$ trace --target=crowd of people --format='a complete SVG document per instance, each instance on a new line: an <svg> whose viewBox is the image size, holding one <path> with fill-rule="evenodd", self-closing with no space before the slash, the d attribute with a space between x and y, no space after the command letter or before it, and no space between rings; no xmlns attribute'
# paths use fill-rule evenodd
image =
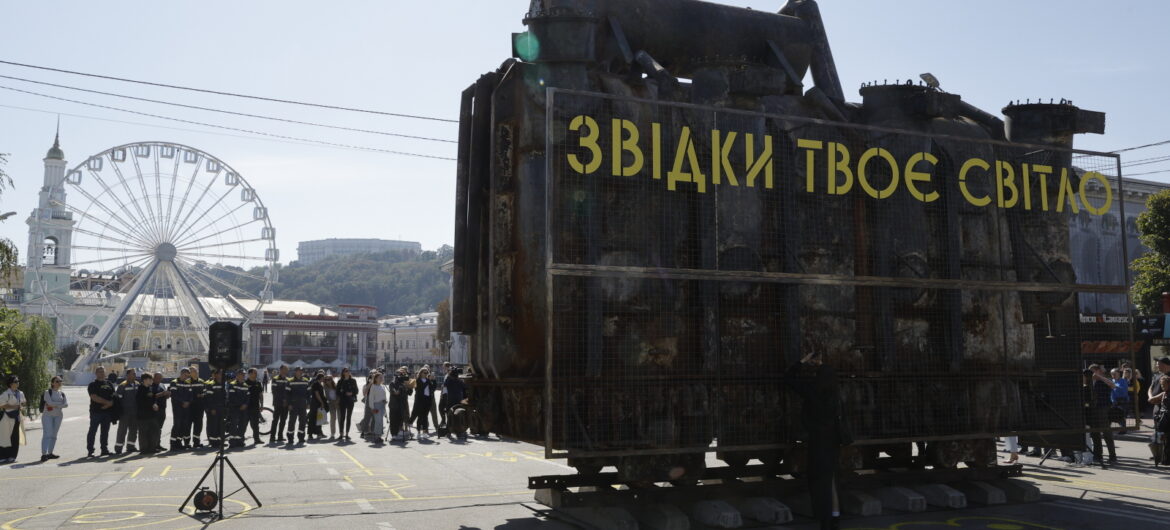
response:
<svg viewBox="0 0 1170 530"><path fill-rule="evenodd" d="M1157 360L1150 385L1146 388L1144 375L1127 361L1109 370L1099 364L1091 364L1083 372L1083 402L1085 422L1088 432L1082 448L1064 448L1059 458L1070 463L1117 464L1117 457L1113 424L1120 424L1117 434L1125 435L1130 427L1129 422L1132 414L1135 427L1140 427L1144 413L1152 406L1153 427L1150 441L1151 459L1157 465L1170 465L1170 444L1166 444L1170 430L1170 373L1170 357L1163 357ZM1008 464L1017 462L1020 454L1036 457L1051 456L1057 448L1034 447L1029 451L1019 443L1018 437L1007 437L1005 441L1005 449L1009 454Z"/></svg>
<svg viewBox="0 0 1170 530"><path fill-rule="evenodd" d="M329 428L328 440L351 442L355 407L363 414L356 426L360 436L377 445L383 444L387 426L392 440L404 441L412 438L411 425L421 438L431 437L431 426L442 432L454 407L466 404L466 392L459 367L444 362L441 386L429 366L423 366L412 377L404 366L396 370L388 382L380 371L372 371L361 388L347 367L336 377L321 370L309 375L303 368L283 366L272 376L255 368L234 371L212 370L210 379L201 379L197 365L185 368L165 385L162 373L142 373L127 368L121 380L97 366L94 381L87 386L89 419L86 441L87 458L139 453L178 452L206 447L245 448L250 428L252 444L261 445L261 414L270 385L272 417L268 438L269 444L302 444L309 440L326 440L325 425ZM10 376L0 397L0 465L15 462L24 437L22 409L29 403L16 376ZM60 457L54 452L65 409L70 406L59 377L53 377L40 402L42 423L41 462ZM168 448L163 446L168 409L171 417ZM108 441L113 430L113 451ZM412 409L407 405L414 394ZM465 438L462 430L455 435Z"/></svg>

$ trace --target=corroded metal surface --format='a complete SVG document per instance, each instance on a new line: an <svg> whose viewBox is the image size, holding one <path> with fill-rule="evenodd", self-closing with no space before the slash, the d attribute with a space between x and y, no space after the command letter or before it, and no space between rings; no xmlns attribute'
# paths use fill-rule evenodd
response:
<svg viewBox="0 0 1170 530"><path fill-rule="evenodd" d="M1124 284L1079 284L1070 264L1068 225L1075 211L1098 215L1109 207L1083 193L1083 183L1116 175L1117 157L1071 150L1074 133L1103 131L1103 116L1062 103L1008 107L1008 123L936 88L902 82L864 86L861 103L844 102L815 2L799 0L776 15L689 0L535 0L525 20L530 32L513 36L516 56L465 91L462 118L456 243L454 329L472 334L475 402L489 430L544 445L584 471L614 464L626 478L673 480L701 476L703 451L715 451L729 463L781 463L799 453L800 426L779 380L786 367L807 351L822 352L840 373L843 408L860 448L844 453L850 467L866 466L879 454L908 458L911 441L930 441L920 454L940 466L988 463L986 438L999 432L1080 428L1077 292L1125 297Z"/></svg>

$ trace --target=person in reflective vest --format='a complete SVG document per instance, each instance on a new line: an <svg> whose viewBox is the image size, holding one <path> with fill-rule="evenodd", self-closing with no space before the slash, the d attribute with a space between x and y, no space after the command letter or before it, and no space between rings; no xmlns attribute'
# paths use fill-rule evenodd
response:
<svg viewBox="0 0 1170 530"><path fill-rule="evenodd" d="M249 368L246 383L248 386L248 421L251 426L253 437L253 442L256 446L262 443L259 430L260 412L263 405L264 384L257 378L257 370L254 368Z"/></svg>
<svg viewBox="0 0 1170 530"><path fill-rule="evenodd" d="M243 438L248 421L249 387L245 379L245 373L241 370L237 370L233 379L228 386L228 411L229 425L227 436L229 446L233 448L241 448L245 446Z"/></svg>
<svg viewBox="0 0 1170 530"><path fill-rule="evenodd" d="M287 437L287 444L291 446L294 442L294 432L298 435L298 442L303 444L307 433L307 429L310 379L304 377L302 368L297 367L294 372L294 376L288 381L286 395L289 413Z"/></svg>
<svg viewBox="0 0 1170 530"><path fill-rule="evenodd" d="M279 374L273 378L271 383L273 399L273 424L270 433L270 438L269 443L274 444L278 442L284 442L284 431L286 427L289 412L287 400L287 394L289 378L288 373L288 367L282 364L279 369Z"/></svg>
<svg viewBox="0 0 1170 530"><path fill-rule="evenodd" d="M188 448L190 444L190 419L191 403L194 398L194 391L189 384L190 372L188 368L183 368L177 378L173 380L170 385L173 423L170 438L170 451L175 452Z"/></svg>
<svg viewBox="0 0 1170 530"><path fill-rule="evenodd" d="M193 394L193 399L191 404L189 413L191 438L191 447L196 448L202 447L201 438L203 427L203 417L205 409L202 395L205 389L207 381L201 380L199 370L197 365L190 366L191 378L190 382Z"/></svg>
<svg viewBox="0 0 1170 530"><path fill-rule="evenodd" d="M220 449L224 440L223 432L225 424L225 391L223 377L223 370L216 368L213 372L213 379L205 382L201 398L207 417L207 428L209 444L214 449Z"/></svg>

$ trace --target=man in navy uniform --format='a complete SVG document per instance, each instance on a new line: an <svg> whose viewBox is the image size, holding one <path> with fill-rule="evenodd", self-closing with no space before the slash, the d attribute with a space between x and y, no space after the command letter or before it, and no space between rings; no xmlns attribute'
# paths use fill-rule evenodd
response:
<svg viewBox="0 0 1170 530"><path fill-rule="evenodd" d="M289 378L288 375L288 367L285 365L281 365L277 376L272 379L273 409L274 407L273 420L273 424L270 433L270 438L269 443L273 444L284 441L284 430L287 423L289 412L287 400L287 394Z"/></svg>
<svg viewBox="0 0 1170 530"><path fill-rule="evenodd" d="M138 411L136 395L141 385L138 380L135 368L130 368L125 371L126 378L115 386L115 396L122 404L114 448L114 455L121 455L128 442L128 451L133 452L137 451L135 444L138 437Z"/></svg>
<svg viewBox="0 0 1170 530"><path fill-rule="evenodd" d="M228 386L228 409L229 427L227 435L229 446L233 448L240 448L244 447L243 437L248 419L249 387L245 380L244 370L237 370L234 378Z"/></svg>
<svg viewBox="0 0 1170 530"><path fill-rule="evenodd" d="M93 458L95 449L95 438L100 428L100 445L102 457L109 456L108 443L108 438L112 415L111 410L114 404L114 385L109 382L104 368L100 366L95 369L95 380L89 384L87 390L90 400L89 414L90 418L90 423L87 435L87 445L88 457Z"/></svg>
<svg viewBox="0 0 1170 530"><path fill-rule="evenodd" d="M214 449L218 449L222 446L225 412L225 392L222 369L214 369L213 374L213 379L205 382L202 397L203 407L207 415L207 427L209 444Z"/></svg>
<svg viewBox="0 0 1170 530"><path fill-rule="evenodd" d="M297 367L294 372L294 376L288 381L286 395L289 417L288 421L287 444L292 446L293 442L294 432L298 434L298 441L303 444L306 436L308 416L307 409L309 401L309 387L311 383L309 379L304 377L302 368Z"/></svg>
<svg viewBox="0 0 1170 530"><path fill-rule="evenodd" d="M183 368L180 372L179 376L172 381L169 388L172 396L172 409L173 423L170 438L170 450L175 452L188 448L190 443L190 419L189 415L194 393L188 383L190 372L188 368Z"/></svg>
<svg viewBox="0 0 1170 530"><path fill-rule="evenodd" d="M197 364L190 367L190 382L194 397L191 403L189 414L191 429L191 438L192 442L191 447L196 448L202 447L201 438L203 427L203 416L205 410L203 396L207 382L201 379Z"/></svg>
<svg viewBox="0 0 1170 530"><path fill-rule="evenodd" d="M251 426L253 437L253 442L256 446L262 443L259 430L260 414L263 403L264 384L257 377L258 371L254 368L249 368L246 383L248 387L248 422Z"/></svg>

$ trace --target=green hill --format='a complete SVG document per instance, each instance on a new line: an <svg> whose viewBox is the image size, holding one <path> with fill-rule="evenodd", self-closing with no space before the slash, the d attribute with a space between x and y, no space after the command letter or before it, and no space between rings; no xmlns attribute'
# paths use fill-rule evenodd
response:
<svg viewBox="0 0 1170 530"><path fill-rule="evenodd" d="M451 258L454 249L445 245L437 251L426 251L416 255L410 252L390 252L344 256L340 256L307 265L296 262L281 267L278 284L274 288L274 297L281 299L306 300L320 305L355 304L377 306L380 315L393 314L414 314L434 310L438 302L446 298L449 292L449 275L440 270L441 264ZM258 292L261 286L240 286L250 292ZM261 269L253 269L252 274L262 275Z"/></svg>

